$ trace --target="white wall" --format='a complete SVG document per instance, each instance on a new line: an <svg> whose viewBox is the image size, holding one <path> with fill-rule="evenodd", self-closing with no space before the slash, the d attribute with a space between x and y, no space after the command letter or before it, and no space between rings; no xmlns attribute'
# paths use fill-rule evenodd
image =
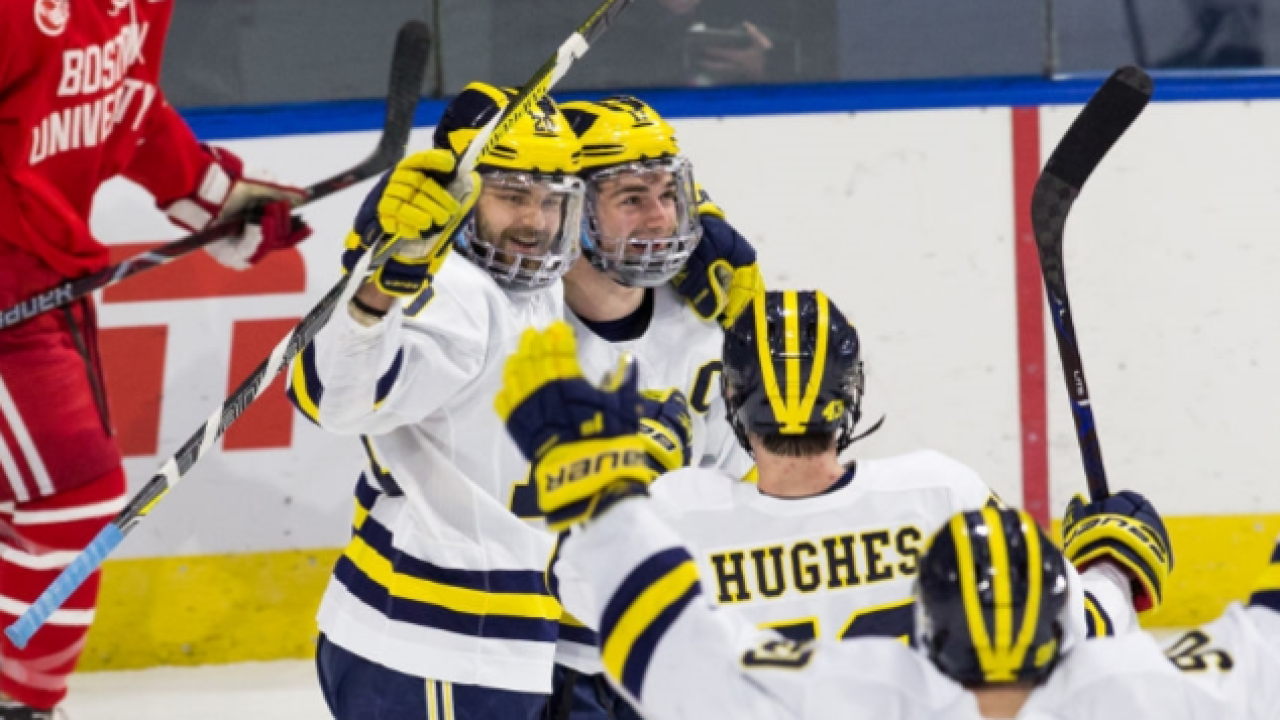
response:
<svg viewBox="0 0 1280 720"><path fill-rule="evenodd" d="M675 122L701 181L758 249L770 285L825 289L860 327L868 366L867 418L890 415L883 430L860 446L860 454L879 455L919 447L934 447L972 464L1010 502L1021 498L1016 353L1010 112L1006 109L963 110L686 120ZM1069 227L1066 258L1076 318L1112 483L1147 491L1169 515L1280 511L1280 486L1267 480L1264 451L1280 430L1274 403L1280 343L1274 328L1280 296L1272 278L1280 269L1280 244L1271 238L1280 218L1276 102L1153 105L1088 185ZM122 554L138 556L337 546L347 539L351 488L360 460L353 442L331 439L298 416L292 450L214 453L205 460L128 541ZM104 327L167 323L170 328L160 456L126 461L135 489L225 396L229 329L232 320L300 316L337 278L341 240L364 190L355 188L305 211L317 234L303 246L308 270L307 294L105 306ZM301 185L350 165L373 147L373 132L227 142L251 162ZM109 241L133 241L177 236L139 191L122 182L104 189L95 211L95 229ZM1050 345L1048 376L1052 487L1055 508L1083 486L1055 351ZM1043 112L1044 154L1048 153L1077 108L1051 108ZM425 147L430 138L420 129L412 147Z"/></svg>

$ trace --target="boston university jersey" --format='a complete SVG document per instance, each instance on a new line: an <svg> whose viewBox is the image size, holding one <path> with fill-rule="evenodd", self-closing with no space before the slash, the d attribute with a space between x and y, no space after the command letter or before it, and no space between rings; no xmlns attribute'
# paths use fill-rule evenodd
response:
<svg viewBox="0 0 1280 720"><path fill-rule="evenodd" d="M0 184L0 242L39 258L50 272L28 273L7 300L0 291L0 307L56 284L60 278L74 277L103 268L109 260L108 249L93 237L88 222L94 197L101 184L119 173L144 186L161 206L193 191L211 162L179 115L168 105L158 85L162 53L173 7L169 0L4 0L0 5Z"/></svg>
<svg viewBox="0 0 1280 720"><path fill-rule="evenodd" d="M653 488L655 506L694 553L710 599L720 605L737 607L744 618L797 640L819 637L839 640L862 636L907 637L913 629L914 608L910 598L919 563L931 535L955 513L983 507L992 497L989 489L970 468L936 452L924 451L883 459L858 461L830 491L810 498L788 499L764 496L754 484L735 482L720 472L690 469L663 477Z"/></svg>
<svg viewBox="0 0 1280 720"><path fill-rule="evenodd" d="M567 609L601 628L601 655L607 671L649 720L691 720L696 718L852 720L981 720L975 696L938 671L919 651L888 638L857 638L841 643L824 636L813 643L796 643L759 629L745 617L748 605L716 605L717 583L701 574L702 568L648 500L635 498L622 501L566 539L560 558L572 587L564 595ZM1127 720L1146 717L1167 720L1219 720L1228 717L1218 701L1181 677L1150 638L1140 633L1084 642L1075 630L1066 633L1076 638L1051 676L1034 691L1017 717L1023 720ZM1079 611L1083 590L1074 572L1068 569L1069 607Z"/></svg>
<svg viewBox="0 0 1280 720"><path fill-rule="evenodd" d="M528 466L493 408L504 365L526 327L545 327L563 314L561 285L528 294L508 295L474 264L459 256L445 263L433 286L434 297L416 318L405 317L398 302L382 322L365 329L340 308L291 368L289 394L296 406L317 424L339 434L358 435L368 457L368 467L357 487L353 538L335 568L319 612L319 627L333 643L379 664L417 677L526 692L549 692L560 607L547 590L544 575L554 538L537 522L524 521L512 510L535 501L527 484Z"/></svg>
<svg viewBox="0 0 1280 720"><path fill-rule="evenodd" d="M571 312L566 312L566 317L576 333L579 360L586 378L596 383L615 368L622 353L631 353L637 360L639 387L643 390L664 390L674 387L680 389L689 401L693 420L693 449L690 465L698 467L718 467L741 478L752 466L751 458L740 446L729 423L721 394L721 383L723 332L716 322L699 319L672 287L664 285L653 290L653 312L648 327L640 337L630 341L610 342L599 337Z"/></svg>

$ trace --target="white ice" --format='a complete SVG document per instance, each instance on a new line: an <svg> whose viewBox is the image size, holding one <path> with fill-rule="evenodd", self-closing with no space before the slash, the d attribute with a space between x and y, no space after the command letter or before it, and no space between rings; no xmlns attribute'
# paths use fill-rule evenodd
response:
<svg viewBox="0 0 1280 720"><path fill-rule="evenodd" d="M136 671L81 673L71 677L69 696L63 705L69 720L224 720L228 718L253 718L257 720L326 720L330 717L318 687L313 661L281 661L186 668L161 668Z"/></svg>

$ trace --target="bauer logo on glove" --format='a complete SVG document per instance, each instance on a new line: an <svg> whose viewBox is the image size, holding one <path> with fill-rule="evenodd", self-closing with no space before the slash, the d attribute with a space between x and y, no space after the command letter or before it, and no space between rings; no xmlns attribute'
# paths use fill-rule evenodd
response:
<svg viewBox="0 0 1280 720"><path fill-rule="evenodd" d="M571 328L565 322L555 322L546 331L526 330L518 349L505 365L503 387L495 401L495 408L521 452L532 464L539 506L545 514L549 528L558 531L587 520L603 510L602 497L626 497L631 491L606 493L610 486L619 483L644 486L658 474L650 465L646 445L639 433L640 398L634 365L626 358L620 370L596 388L584 379L578 362L576 341Z"/></svg>
<svg viewBox="0 0 1280 720"><path fill-rule="evenodd" d="M1069 505L1063 522L1064 552L1067 558L1081 570L1098 561L1111 562L1129 577L1132 583L1134 607L1139 613L1154 610L1162 603L1164 586L1173 567L1173 555L1163 522L1153 505L1137 492L1124 491L1101 501L1086 504L1081 496L1076 496Z"/></svg>

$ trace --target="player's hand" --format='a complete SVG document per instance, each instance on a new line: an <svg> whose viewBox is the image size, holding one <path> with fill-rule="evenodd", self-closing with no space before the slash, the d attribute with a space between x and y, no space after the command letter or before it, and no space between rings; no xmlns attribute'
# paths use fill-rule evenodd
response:
<svg viewBox="0 0 1280 720"><path fill-rule="evenodd" d="M353 231L348 235L343 260L344 269L349 272L355 265L365 248L377 243L387 236L395 238L393 254L370 278L383 294L404 298L416 296L426 288L446 258L452 246L440 234L455 216L469 211L477 196L473 192L461 200L452 196L446 188L453 181L457 158L448 149L433 149L406 157L370 191L357 214ZM478 175L472 173L472 184L479 185Z"/></svg>
<svg viewBox="0 0 1280 720"><path fill-rule="evenodd" d="M650 390L641 392L641 416L639 422L639 430L647 451L651 467L659 473L670 472L690 464L692 451L692 418L688 402L684 394L677 387L660 391Z"/></svg>
<svg viewBox="0 0 1280 720"><path fill-rule="evenodd" d="M245 222L241 233L211 243L204 248L215 260L227 267L237 270L246 270L273 251L294 246L311 235L312 230L300 217L292 215L292 208L306 199L306 192L300 188L275 182L269 174L246 168L240 158L226 149L204 146L212 161L199 186L189 195L165 206L165 210L172 221L190 231L197 232L217 222L245 212Z"/></svg>
<svg viewBox="0 0 1280 720"><path fill-rule="evenodd" d="M1087 504L1079 494L1069 503L1063 523L1064 555L1080 570L1098 561L1111 562L1130 578L1135 609L1141 613L1156 609L1162 602L1164 586L1173 567L1174 559L1168 535L1160 515L1151 503L1139 493L1123 491L1102 501Z"/></svg>
<svg viewBox="0 0 1280 720"><path fill-rule="evenodd" d="M560 320L543 331L526 329L517 351L506 361L502 388L495 401L495 409L520 450L531 464L540 507L551 530L559 531L598 515L619 498L642 492L657 474L648 464L645 443L638 432L640 400L634 364L625 365L599 387L592 386L581 374L573 330Z"/></svg>
<svg viewBox="0 0 1280 720"><path fill-rule="evenodd" d="M699 316L705 319L716 319L726 328L731 326L754 296L764 292L764 282L756 258L756 252L747 240L725 221L723 212L710 199L700 185L697 190L699 201L698 210L702 228L702 237L682 270L671 282Z"/></svg>

